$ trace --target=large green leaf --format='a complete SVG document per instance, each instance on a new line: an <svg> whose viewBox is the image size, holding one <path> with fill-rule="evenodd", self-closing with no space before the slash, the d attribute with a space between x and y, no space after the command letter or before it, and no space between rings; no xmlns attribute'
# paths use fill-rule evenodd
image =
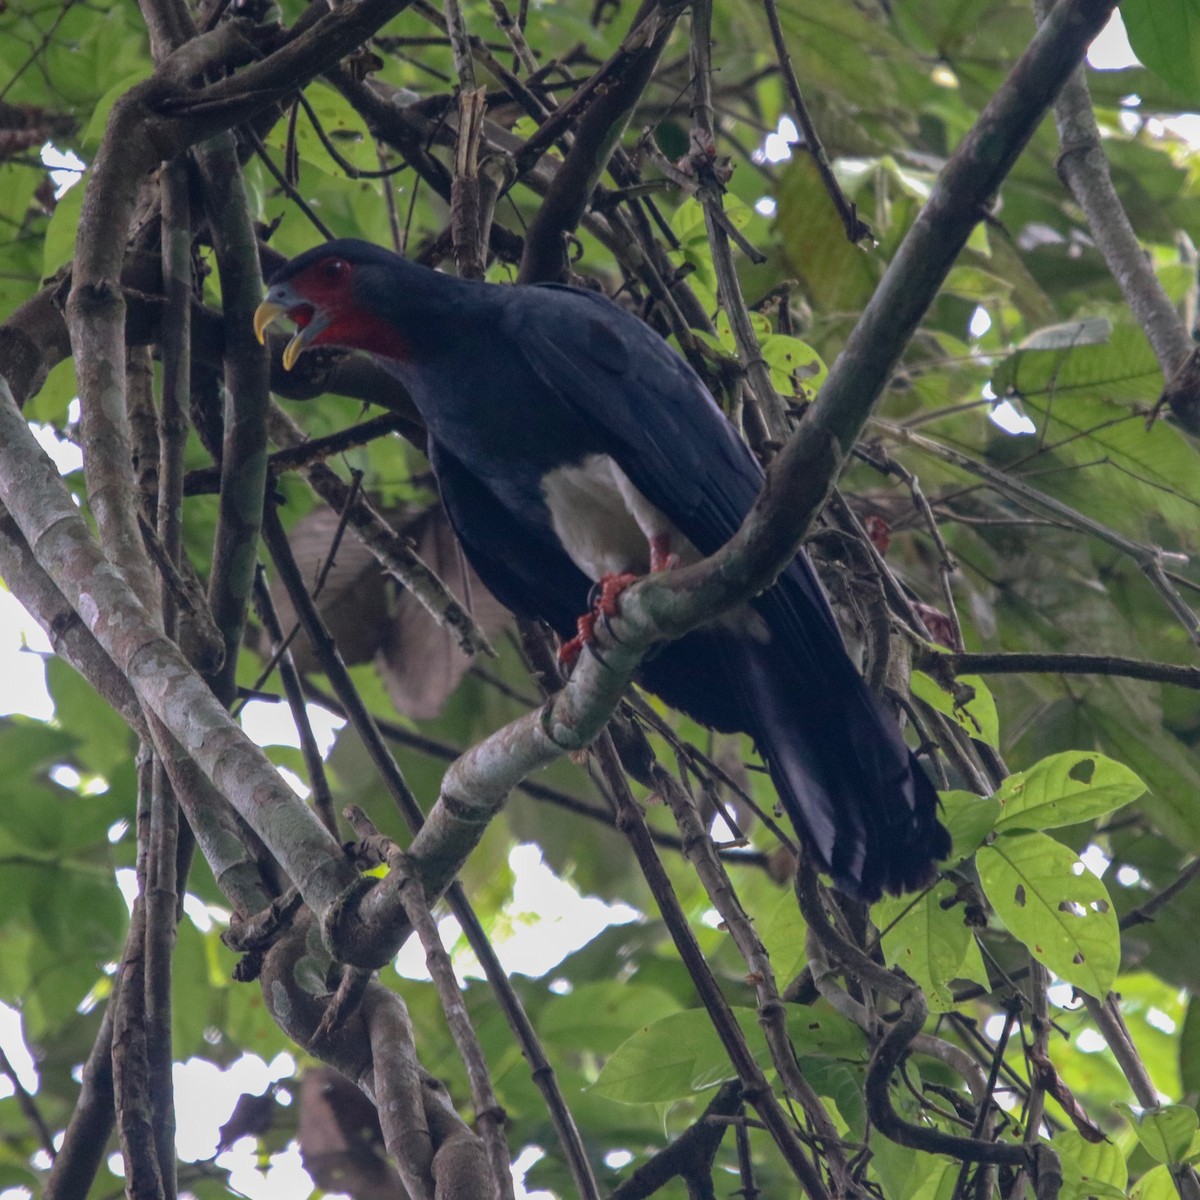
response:
<svg viewBox="0 0 1200 1200"><path fill-rule="evenodd" d="M1185 1091L1194 1095L1200 1095L1200 1000L1192 996L1187 1003L1186 1013L1178 1042L1179 1070L1182 1085Z"/></svg>
<svg viewBox="0 0 1200 1200"><path fill-rule="evenodd" d="M980 797L964 790L939 793L942 822L950 833L952 841L951 850L945 862L953 865L972 854L992 831L1001 810L999 802L993 797Z"/></svg>
<svg viewBox="0 0 1200 1200"><path fill-rule="evenodd" d="M679 1100L708 1089L734 1076L733 1069L714 1031L708 1015L704 1010L692 1009L660 1018L633 1035L609 1057L595 1085L595 1090L610 1099L629 1104L651 1104ZM765 1049L753 1010L740 1009L735 1013L744 1036L764 1055Z"/></svg>
<svg viewBox="0 0 1200 1200"><path fill-rule="evenodd" d="M932 677L920 671L913 671L910 681L912 693L938 711L952 718L972 737L997 748L999 742L999 722L995 702L989 689L979 676L961 676L956 681L960 690L951 693L942 687Z"/></svg>
<svg viewBox="0 0 1200 1200"><path fill-rule="evenodd" d="M869 296L880 274L880 265L870 251L847 241L844 228L809 157L801 156L788 165L782 176L778 192L778 228L790 269L798 275L812 304L822 310L838 310L859 306Z"/></svg>
<svg viewBox="0 0 1200 1200"><path fill-rule="evenodd" d="M1177 1200L1179 1193L1168 1166L1160 1164L1147 1172L1131 1186L1129 1192L1130 1200Z"/></svg>
<svg viewBox="0 0 1200 1200"><path fill-rule="evenodd" d="M678 1002L662 989L641 984L636 981L620 982L613 981L582 984L563 997L554 997L546 1004L538 1023L538 1032L547 1043L576 1051L586 1049L601 1053L611 1053L641 1027L678 1011Z"/></svg>
<svg viewBox="0 0 1200 1200"><path fill-rule="evenodd" d="M1129 325L1116 326L1105 341L1097 341L1102 328L1098 321L1086 320L1041 331L997 367L992 384L997 395L1015 394L1027 400L1041 396L1064 400L1086 397L1153 402L1162 386L1161 370L1143 333Z"/></svg>
<svg viewBox="0 0 1200 1200"><path fill-rule="evenodd" d="M1120 763L1099 754L1076 751L1068 751L1043 760L1028 770L1009 776L995 795L1002 808L995 826L997 832L1051 829L1105 816L1138 798L1147 790L1135 773Z"/></svg>
<svg viewBox="0 0 1200 1200"><path fill-rule="evenodd" d="M1087 1140L1074 1130L1067 1130L1056 1135L1052 1144L1059 1155L1063 1170L1063 1186L1060 1200L1087 1200L1090 1196L1100 1200L1119 1200L1124 1196L1127 1179L1125 1159L1117 1145L1108 1141L1098 1143Z"/></svg>
<svg viewBox="0 0 1200 1200"><path fill-rule="evenodd" d="M628 1104L660 1103L684 1099L734 1077L733 1069L705 1010L691 1009L661 1017L632 1035L610 1055L593 1089L606 1098ZM865 1040L861 1030L833 1012L820 1009L789 1014L788 1032L798 1053L841 1059L860 1059L865 1055ZM762 1065L769 1066L769 1055L755 1009L736 1008L732 1011L750 1048Z"/></svg>
<svg viewBox="0 0 1200 1200"><path fill-rule="evenodd" d="M1181 1104L1167 1105L1138 1112L1126 1103L1120 1106L1132 1124L1139 1142L1157 1162L1165 1164L1179 1163L1187 1156L1200 1123L1200 1118L1194 1108Z"/></svg>

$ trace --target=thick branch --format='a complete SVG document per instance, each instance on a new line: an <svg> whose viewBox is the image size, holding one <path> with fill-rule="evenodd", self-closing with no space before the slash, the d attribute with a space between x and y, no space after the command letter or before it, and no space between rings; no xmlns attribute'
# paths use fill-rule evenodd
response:
<svg viewBox="0 0 1200 1200"><path fill-rule="evenodd" d="M237 665L253 583L267 476L267 417L270 406L268 356L253 334L253 314L263 291L255 234L233 136L227 135L210 141L196 151L218 266L225 317L224 375L226 396L221 453L222 479L209 594L214 619L224 639L224 662L211 679L215 690L227 704L233 700Z"/></svg>
<svg viewBox="0 0 1200 1200"><path fill-rule="evenodd" d="M143 709L156 715L209 779L262 838L290 876L303 883L305 898L319 912L324 911L357 877L338 846L198 677L174 643L164 636L99 549L52 462L44 455L0 380L0 492L38 560L133 687Z"/></svg>

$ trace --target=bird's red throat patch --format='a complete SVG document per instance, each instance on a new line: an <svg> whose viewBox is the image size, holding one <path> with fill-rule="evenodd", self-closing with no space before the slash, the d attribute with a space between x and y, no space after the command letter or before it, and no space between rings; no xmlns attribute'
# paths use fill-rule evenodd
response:
<svg viewBox="0 0 1200 1200"><path fill-rule="evenodd" d="M330 323L311 340L310 345L335 345L367 351L372 354L399 361L407 361L411 356L411 344L393 324L364 308L348 307L339 310ZM289 315L296 319L294 312Z"/></svg>

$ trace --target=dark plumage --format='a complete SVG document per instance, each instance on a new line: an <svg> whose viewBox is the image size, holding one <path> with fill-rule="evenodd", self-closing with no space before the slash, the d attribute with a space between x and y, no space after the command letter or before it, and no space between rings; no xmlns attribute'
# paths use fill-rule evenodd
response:
<svg viewBox="0 0 1200 1200"><path fill-rule="evenodd" d="M431 459L448 515L474 568L499 600L520 615L544 619L565 639L572 637L594 581L606 572L645 572L650 566L649 536L670 538L670 550L688 561L716 551L738 528L761 487L762 470L688 365L646 326L599 294L560 286L493 286L442 275L363 242L344 239L307 251L276 273L257 319L259 329L285 314L301 327L284 358L289 365L304 346L322 344L364 349L405 384L428 426ZM926 884L950 840L937 818L937 795L898 731L848 659L823 592L806 557L799 554L772 588L738 612L666 646L642 666L639 681L670 704L716 730L748 732L763 755L789 819L843 892L866 899Z"/></svg>

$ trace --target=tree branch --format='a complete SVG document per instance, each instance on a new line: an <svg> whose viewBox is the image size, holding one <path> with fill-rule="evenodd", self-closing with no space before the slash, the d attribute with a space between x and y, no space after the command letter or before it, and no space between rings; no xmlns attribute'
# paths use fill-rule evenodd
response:
<svg viewBox="0 0 1200 1200"><path fill-rule="evenodd" d="M949 669L954 675L973 674L1025 674L1029 673L1090 674L1130 678L1173 685L1194 690L1200 689L1200 668L1114 656L1102 655L1026 652L969 652L945 653L938 651L919 651L914 664L921 669Z"/></svg>

